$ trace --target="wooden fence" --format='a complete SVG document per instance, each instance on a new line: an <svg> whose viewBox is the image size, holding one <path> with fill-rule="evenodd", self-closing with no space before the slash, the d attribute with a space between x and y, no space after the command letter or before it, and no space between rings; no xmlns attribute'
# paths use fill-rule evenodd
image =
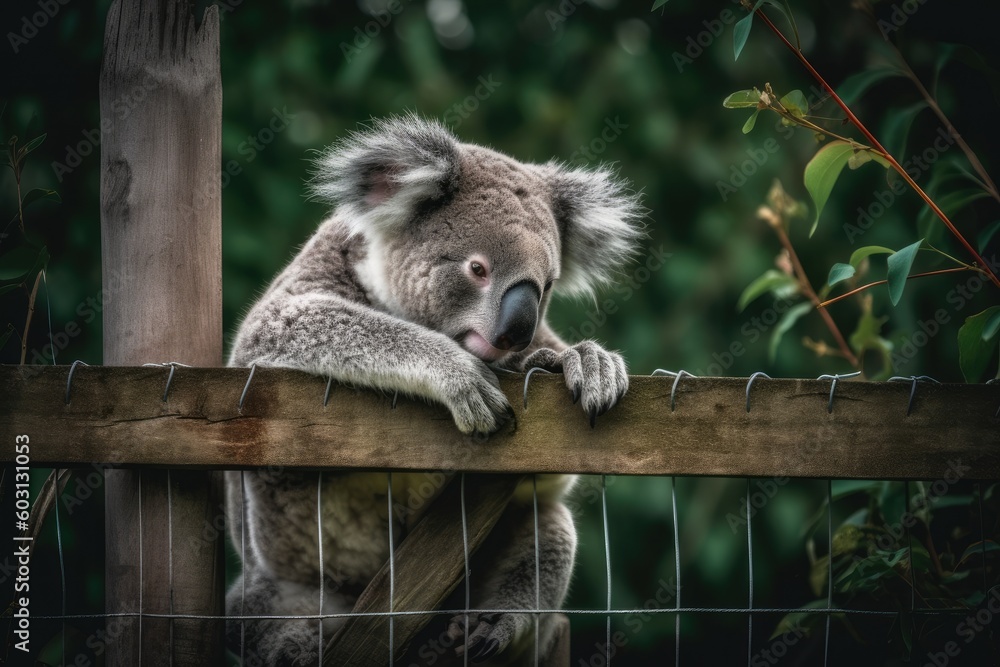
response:
<svg viewBox="0 0 1000 667"><path fill-rule="evenodd" d="M248 387L249 369L177 368L164 402L169 369L161 367L78 367L68 389L68 367L0 367L0 436L17 432L45 434L32 450L36 465L67 466L104 462L123 467L152 466L193 469L269 466L324 467L383 470L445 470L490 473L575 473L639 475L789 476L846 479L936 479L955 457L974 467L969 479L1000 479L1000 385L918 385L910 407L911 383L838 382L830 411L831 380L756 379L747 396L747 378L681 378L674 393L674 379L632 375L630 392L592 428L583 412L573 403L560 375L535 374L531 379L524 408L524 375L502 374L500 380L517 417L513 426L481 443L458 432L445 408L400 398L393 409L394 397L337 385L327 394L327 379L291 370L257 368Z"/></svg>

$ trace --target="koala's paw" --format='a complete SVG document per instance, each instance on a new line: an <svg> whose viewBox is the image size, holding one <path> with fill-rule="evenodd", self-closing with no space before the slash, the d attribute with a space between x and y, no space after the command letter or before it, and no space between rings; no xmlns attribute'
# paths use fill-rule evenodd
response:
<svg viewBox="0 0 1000 667"><path fill-rule="evenodd" d="M466 629L466 614L455 615L449 624L448 635L452 640L460 640L464 635L466 639L464 643L456 648L456 654L460 656L467 652L472 663L484 662L504 651L519 635L526 631L530 620L526 614L487 613L468 613L468 629Z"/></svg>
<svg viewBox="0 0 1000 667"><path fill-rule="evenodd" d="M500 389L496 375L481 361L469 355L468 366L461 368L449 384L449 395L445 402L461 432L476 437L485 437L500 430L514 418L514 413L505 395Z"/></svg>
<svg viewBox="0 0 1000 667"><path fill-rule="evenodd" d="M594 341L583 341L561 352L545 349L537 350L525 360L523 366L525 370L535 366L563 373L567 387L571 391L574 403L579 401L589 417L591 426L595 425L597 417L609 411L627 391L629 382L626 365L621 355L604 349Z"/></svg>

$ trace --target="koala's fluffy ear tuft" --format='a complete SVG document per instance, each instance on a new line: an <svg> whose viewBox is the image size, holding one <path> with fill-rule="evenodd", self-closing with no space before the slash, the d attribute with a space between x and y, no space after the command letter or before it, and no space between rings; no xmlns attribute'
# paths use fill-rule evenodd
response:
<svg viewBox="0 0 1000 667"><path fill-rule="evenodd" d="M408 223L423 204L441 199L456 190L459 173L459 141L440 123L411 114L374 121L371 127L353 134L324 150L316 161L310 188L312 197L334 204L338 218L352 234L368 235L387 231Z"/></svg>
<svg viewBox="0 0 1000 667"><path fill-rule="evenodd" d="M592 295L598 287L611 283L624 265L636 255L638 240L645 235L642 222L645 213L638 194L631 191L627 182L619 179L608 169L572 169L553 162L546 165L552 189L553 212L559 225L562 246L561 275L555 286L558 292L568 295Z"/></svg>

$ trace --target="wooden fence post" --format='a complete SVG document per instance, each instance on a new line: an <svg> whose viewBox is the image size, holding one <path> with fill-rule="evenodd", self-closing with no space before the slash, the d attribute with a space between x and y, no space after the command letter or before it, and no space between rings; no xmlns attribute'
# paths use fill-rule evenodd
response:
<svg viewBox="0 0 1000 667"><path fill-rule="evenodd" d="M222 365L221 290L221 90L218 10L210 6L198 27L188 0L116 0L108 12L100 87L102 144L101 208L104 288L104 364L122 365L172 361L205 367ZM218 615L224 612L224 556L222 531L215 529L222 512L222 480L220 472L116 470L106 474L106 612L180 613ZM118 639L108 645L108 665L179 665L224 665L223 621L125 617L108 619ZM147 398L158 405L159 395Z"/></svg>

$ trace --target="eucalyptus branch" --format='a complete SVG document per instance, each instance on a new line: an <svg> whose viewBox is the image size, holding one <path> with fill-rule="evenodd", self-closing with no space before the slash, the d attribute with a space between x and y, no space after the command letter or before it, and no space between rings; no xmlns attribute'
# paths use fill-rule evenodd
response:
<svg viewBox="0 0 1000 667"><path fill-rule="evenodd" d="M885 152L860 143L854 139L840 135L814 123L803 117L798 117L784 109L780 110L773 107L768 107L786 119L793 123L811 130L815 132L830 136L850 144L858 150L864 150L886 157Z"/></svg>
<svg viewBox="0 0 1000 667"><path fill-rule="evenodd" d="M880 280L863 285L831 299L816 304L816 307L825 313L828 306L854 295L879 285L886 284L888 280ZM977 267L969 266L958 267L908 275L907 280L924 277L967 271L986 273Z"/></svg>
<svg viewBox="0 0 1000 667"><path fill-rule="evenodd" d="M881 152L889 163L932 210L983 270L984 272L996 286L1000 288L1000 280L988 264L955 226L944 212L937 204L916 182L857 117L800 50L794 46L766 15L761 9L757 8L755 13L769 28L796 56L802 64L845 113L848 120L858 128L874 148Z"/></svg>
<svg viewBox="0 0 1000 667"><path fill-rule="evenodd" d="M20 364L24 365L26 357L28 336L29 331L34 312L37 293L40 282L42 278L42 271L40 270L37 275L32 289L29 296L28 311L23 336L21 336L21 351Z"/></svg>
<svg viewBox="0 0 1000 667"><path fill-rule="evenodd" d="M897 63L903 72L904 76L910 80L934 113L944 125L947 132L953 137L973 168L982 180L983 189L1000 203L1000 192L976 154L953 125L938 103L936 97L928 91L895 44L882 32L885 41L897 56ZM877 24L874 12L869 2L865 1L860 5L862 9L872 22Z"/></svg>
<svg viewBox="0 0 1000 667"><path fill-rule="evenodd" d="M14 174L17 195L18 215L19 226L23 235L25 232L21 192L21 165L17 153L17 137L15 136L9 140L9 153L8 157L10 166Z"/></svg>
<svg viewBox="0 0 1000 667"><path fill-rule="evenodd" d="M854 368L860 368L860 362L853 352L831 316L827 310L820 308L820 300L810 283L803 267L786 232L781 224L772 225L781 243L788 253L797 280L803 293L820 311L821 316L834 338L839 348L840 355L844 357Z"/></svg>
<svg viewBox="0 0 1000 667"><path fill-rule="evenodd" d="M971 265L956 258L927 243L928 248L920 248L920 250L931 251L943 256L961 266L971 270L979 271L978 267Z"/></svg>

